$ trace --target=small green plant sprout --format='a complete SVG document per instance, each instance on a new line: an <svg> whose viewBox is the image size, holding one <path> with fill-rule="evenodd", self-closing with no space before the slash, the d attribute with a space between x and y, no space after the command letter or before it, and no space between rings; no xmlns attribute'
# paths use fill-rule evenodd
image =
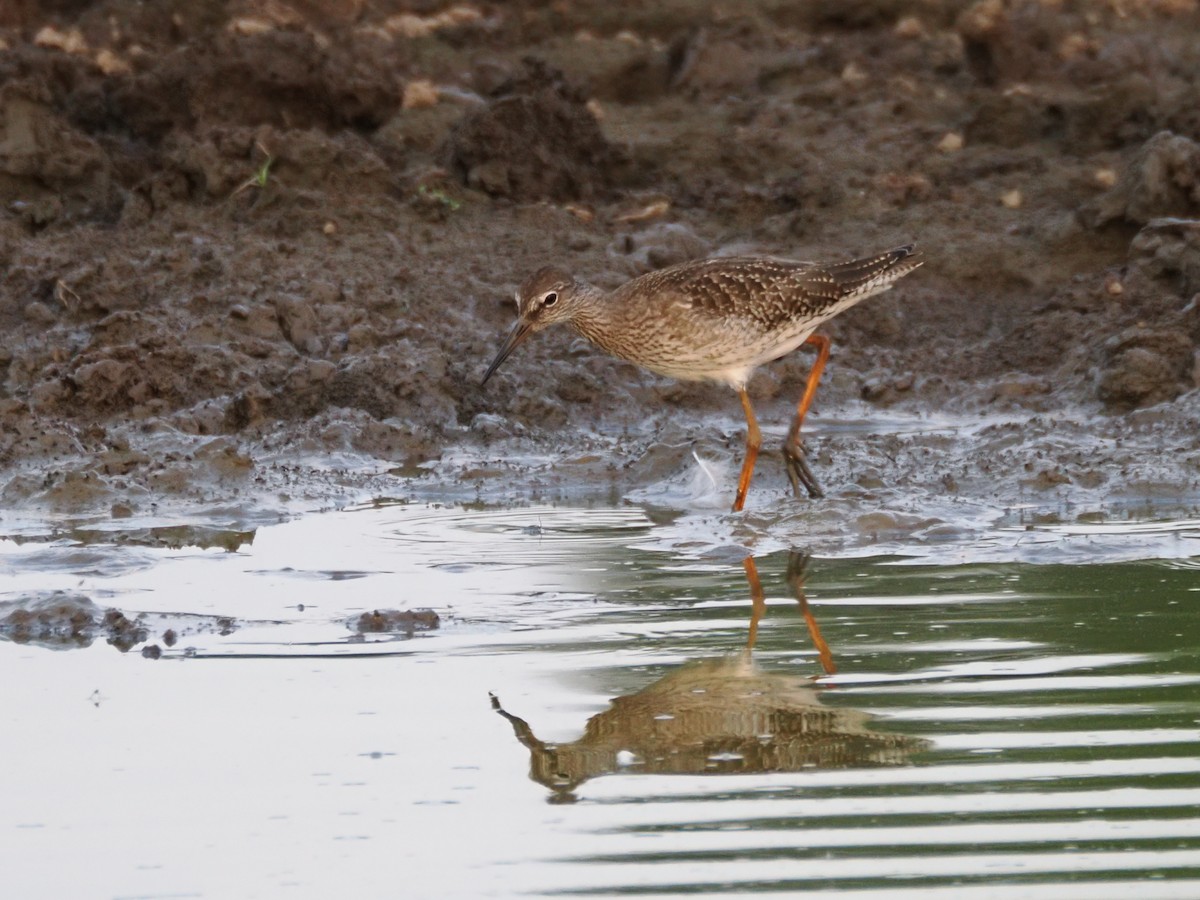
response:
<svg viewBox="0 0 1200 900"><path fill-rule="evenodd" d="M269 180L271 167L275 161L274 157L260 141L255 141L255 147L263 157L263 161L251 176L234 190L232 196L236 196L249 188L256 188L260 191L266 190Z"/></svg>
<svg viewBox="0 0 1200 900"><path fill-rule="evenodd" d="M461 208L462 202L451 196L443 190L439 188L432 188L423 184L418 187L418 195L424 200L432 204L439 204L451 211L455 211Z"/></svg>

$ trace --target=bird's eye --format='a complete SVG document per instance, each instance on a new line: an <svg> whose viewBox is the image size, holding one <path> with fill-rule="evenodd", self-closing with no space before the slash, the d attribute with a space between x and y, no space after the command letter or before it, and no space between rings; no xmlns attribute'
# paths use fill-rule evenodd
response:
<svg viewBox="0 0 1200 900"><path fill-rule="evenodd" d="M544 296L543 301L544 306L552 306L558 301L558 293L551 291Z"/></svg>

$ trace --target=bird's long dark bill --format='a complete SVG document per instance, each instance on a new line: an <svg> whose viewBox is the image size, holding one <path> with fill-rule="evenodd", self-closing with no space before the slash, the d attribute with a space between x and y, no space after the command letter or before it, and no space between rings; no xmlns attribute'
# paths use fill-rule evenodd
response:
<svg viewBox="0 0 1200 900"><path fill-rule="evenodd" d="M482 378L481 385L485 384L493 374L515 349L519 345L526 339L531 332L531 325L522 320L518 320L505 339L496 356Z"/></svg>

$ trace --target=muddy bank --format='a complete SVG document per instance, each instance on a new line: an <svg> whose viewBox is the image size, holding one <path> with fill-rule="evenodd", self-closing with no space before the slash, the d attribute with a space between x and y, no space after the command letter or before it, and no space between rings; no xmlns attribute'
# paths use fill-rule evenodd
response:
<svg viewBox="0 0 1200 900"><path fill-rule="evenodd" d="M1195 497L1200 476L1200 56L1197 3L939 2L837 4L756 2L726 12L690 4L452 4L341 0L137 4L126 0L9 5L0 16L0 492L4 509L144 517L169 506L248 512L310 508L369 493L645 491L691 478L693 449L710 458L738 453L741 414L727 390L673 383L609 359L565 333L547 333L518 352L484 391L477 383L512 315L511 290L529 270L553 260L604 286L686 258L734 251L836 259L916 240L930 261L915 277L830 323L835 352L819 398L813 448L818 477L832 493L874 491L883 503L915 490L984 499ZM750 386L767 430L783 428L810 361L799 353L764 369ZM952 432L888 428L888 420L954 420ZM758 482L774 504L786 482L768 459ZM841 434L821 423L850 418L869 424Z"/></svg>

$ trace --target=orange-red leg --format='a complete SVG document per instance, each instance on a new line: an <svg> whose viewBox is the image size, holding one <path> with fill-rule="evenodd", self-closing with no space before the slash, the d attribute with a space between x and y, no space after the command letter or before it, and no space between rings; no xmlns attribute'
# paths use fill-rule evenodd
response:
<svg viewBox="0 0 1200 900"><path fill-rule="evenodd" d="M745 387L740 387L739 395L747 421L746 454L739 478L737 492L732 509L736 513L742 510L758 454L761 447L761 433Z"/></svg>
<svg viewBox="0 0 1200 900"><path fill-rule="evenodd" d="M788 573L788 581L798 601L812 640L817 650L822 667L827 675L833 675L838 670L830 649L824 638L808 604L803 587L804 576L809 556L803 553L793 552L789 554Z"/></svg>
<svg viewBox="0 0 1200 900"><path fill-rule="evenodd" d="M752 651L756 642L759 623L766 610L765 596L753 557L744 557L743 564L747 580L750 588L752 604L752 611L747 644L747 651Z"/></svg>
<svg viewBox="0 0 1200 900"><path fill-rule="evenodd" d="M784 443L784 454L788 475L796 495L800 495L802 484L812 499L825 496L808 464L804 446L800 438L801 426L814 398L820 378L829 356L831 343L826 336L813 334L804 343L816 346L817 354L798 405L796 414Z"/></svg>

